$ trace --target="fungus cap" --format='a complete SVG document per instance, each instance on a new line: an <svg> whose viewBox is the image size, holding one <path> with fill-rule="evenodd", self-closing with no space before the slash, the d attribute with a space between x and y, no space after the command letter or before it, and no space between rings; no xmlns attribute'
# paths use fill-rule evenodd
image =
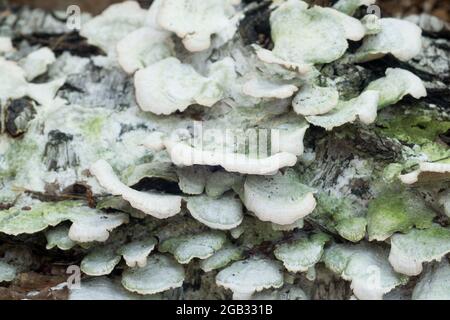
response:
<svg viewBox="0 0 450 320"><path fill-rule="evenodd" d="M224 230L229 230L234 228L241 224L244 215L241 201L235 198L234 195L225 195L219 198L212 198L205 196L191 197L187 199L187 208L193 217L200 222L213 229Z"/></svg>
<svg viewBox="0 0 450 320"><path fill-rule="evenodd" d="M198 149L189 142L177 135L173 135L172 137L165 140L165 145L173 163L178 166L191 166L196 165L217 166L221 166L227 171L245 174L268 175L274 174L281 168L294 166L297 161L296 155L286 152L279 152L265 157L257 158L250 157L246 154L233 152L223 148L223 145L210 145L210 149L205 149L205 145Z"/></svg>
<svg viewBox="0 0 450 320"><path fill-rule="evenodd" d="M77 218L69 229L69 238L77 242L85 243L97 241L98 242L105 242L109 237L111 231L120 226L129 222L129 218L128 215L121 213L115 214L100 214Z"/></svg>
<svg viewBox="0 0 450 320"><path fill-rule="evenodd" d="M249 96L256 98L264 98L268 99L272 98L279 99L283 99L291 97L298 89L295 85L285 84L279 84L269 80L256 78L252 78L245 83L243 87L243 93Z"/></svg>
<svg viewBox="0 0 450 320"><path fill-rule="evenodd" d="M388 293L396 287L406 283L407 279L406 277L396 274L388 262L387 252L380 247L376 246L369 246L364 244L352 245L348 245L336 244L325 250L323 261L328 268L341 276L344 280L351 281L351 287L355 296L361 300L381 300L384 294Z"/></svg>
<svg viewBox="0 0 450 320"><path fill-rule="evenodd" d="M224 233L217 231L207 231L201 233L176 237L170 238L161 242L158 248L160 252L168 252L172 253L177 261L182 264L187 264L196 258L202 260L210 257L223 246L226 240L226 236Z"/></svg>
<svg viewBox="0 0 450 320"><path fill-rule="evenodd" d="M46 250L50 250L56 247L61 250L69 250L76 246L76 244L69 236L69 226L61 225L54 228L47 230L45 234L47 241Z"/></svg>
<svg viewBox="0 0 450 320"><path fill-rule="evenodd" d="M329 87L321 87L311 84L307 84L302 86L293 101L293 105L294 111L298 114L305 116L311 116L325 114L329 112L337 106L339 101L339 92L335 88Z"/></svg>
<svg viewBox="0 0 450 320"><path fill-rule="evenodd" d="M118 42L116 47L117 53L118 61L123 70L129 74L132 74L138 70L142 69L164 59L174 55L174 44L170 37L169 33L159 31L144 27L136 30L126 36Z"/></svg>
<svg viewBox="0 0 450 320"><path fill-rule="evenodd" d="M83 24L80 33L83 37L87 38L89 43L100 48L107 54L115 54L116 47L117 43L130 33L142 27L144 24L146 17L146 10L142 9L137 1L124 1L124 2L111 5L99 15Z"/></svg>
<svg viewBox="0 0 450 320"><path fill-rule="evenodd" d="M119 300L136 300L145 299L158 298L158 296L140 296L136 294L132 294L123 288L120 283L116 283L115 281L104 276L102 277L96 277L88 279L83 280L83 285L76 289L74 288L70 289L68 300L81 300L85 301L100 300L112 301Z"/></svg>
<svg viewBox="0 0 450 320"><path fill-rule="evenodd" d="M312 212L316 206L316 202L313 189L301 183L295 173L289 171L284 174L280 173L274 176L267 177L261 176L248 176L245 182L244 189L243 202L248 210L253 212L260 220L272 222L281 225L289 225L306 216Z"/></svg>
<svg viewBox="0 0 450 320"><path fill-rule="evenodd" d="M216 275L216 284L232 291L234 300L249 300L254 293L270 288L280 288L284 284L283 275L277 262L272 260L260 258L251 258L246 260L235 262L230 266L222 270Z"/></svg>
<svg viewBox="0 0 450 320"><path fill-rule="evenodd" d="M315 234L309 238L307 237L302 237L293 241L292 243L284 243L276 247L274 252L275 256L278 260L282 261L286 269L290 272L305 272L319 262L324 251L324 246L330 239L326 234Z"/></svg>
<svg viewBox="0 0 450 320"><path fill-rule="evenodd" d="M43 74L47 72L49 66L54 63L56 59L55 55L51 49L47 47L44 47L32 52L27 56L19 62L19 63L25 72L27 81L30 81Z"/></svg>
<svg viewBox="0 0 450 320"><path fill-rule="evenodd" d="M422 49L422 30L416 25L408 21L392 18L380 18L381 30L378 34L369 36L365 38L362 46L356 51L354 58L355 62L365 62L378 59L389 53L401 61L407 61L418 55Z"/></svg>
<svg viewBox="0 0 450 320"><path fill-rule="evenodd" d="M181 211L181 202L182 198L179 196L151 193L137 191L130 188L120 181L109 164L105 160L100 160L91 166L90 171L97 179L102 186L109 192L114 195L119 195L129 202L131 206L145 213L153 216L159 219L165 219L173 216L177 214Z"/></svg>
<svg viewBox="0 0 450 320"><path fill-rule="evenodd" d="M152 237L146 240L134 241L123 246L118 250L118 254L122 255L128 267L145 267L147 263L147 259L150 254L154 249L158 241Z"/></svg>
<svg viewBox="0 0 450 320"><path fill-rule="evenodd" d="M226 267L230 263L234 261L239 260L243 257L243 250L240 248L232 246L228 246L221 249L215 253L210 257L204 260L200 261L200 267L203 271L208 272Z"/></svg>
<svg viewBox="0 0 450 320"><path fill-rule="evenodd" d="M319 262L324 251L324 246L329 239L328 235L322 234L315 234L311 238L305 237L295 240L291 243L284 243L276 247L274 253L276 258L282 261L286 269L290 272L305 272Z"/></svg>
<svg viewBox="0 0 450 320"><path fill-rule="evenodd" d="M366 89L366 91L373 90L379 92L380 96L379 103L379 109L383 108L389 105L393 105L405 97L406 95L410 95L416 99L419 99L427 96L427 91L421 79L409 71L397 68L388 68L386 71L386 76L370 83Z"/></svg>
<svg viewBox="0 0 450 320"><path fill-rule="evenodd" d="M354 123L357 119L364 124L371 124L376 120L379 100L379 92L377 91L369 90L364 92L357 98L347 101L340 101L337 106L328 113L316 116L307 116L305 120L316 126L322 127L329 131L336 127L342 126L347 123Z"/></svg>
<svg viewBox="0 0 450 320"><path fill-rule="evenodd" d="M419 275L423 269L422 263L426 262L430 262L435 260L440 261L444 256L450 252L450 230L436 225L431 228L422 230L413 229L406 234L396 234L391 237L391 250L389 256L389 261L393 267L397 272L411 276Z"/></svg>
<svg viewBox="0 0 450 320"><path fill-rule="evenodd" d="M15 62L6 60L0 57L0 101L5 101L9 99L16 99L28 96L36 101L41 105L48 105L52 104L58 90L62 87L65 82L63 78L40 84L28 83L26 79L26 72Z"/></svg>
<svg viewBox="0 0 450 320"><path fill-rule="evenodd" d="M209 78L201 75L190 65L181 63L177 58L169 57L136 72L134 77L134 81L136 92L136 97L138 104L143 111L149 111L158 115L167 115L179 111L183 111L193 104L198 104L203 106L210 107L224 97L224 87L227 83L221 83L222 78L233 78L228 76L235 71L231 58L226 58L222 61L217 62Z"/></svg>
<svg viewBox="0 0 450 320"><path fill-rule="evenodd" d="M235 17L236 11L233 5L237 4L241 1L231 0L211 0L207 1L199 0L165 0L159 5L159 9L157 13L157 21L160 26L165 29L175 33L181 38L186 49L192 52L202 51L208 49L211 45L211 36L215 35L224 42L232 38L237 29L237 25L238 19Z"/></svg>
<svg viewBox="0 0 450 320"><path fill-rule="evenodd" d="M182 286L185 276L183 267L174 260L166 255L154 254L149 257L146 266L142 268L131 268L124 271L122 275L122 285L129 291L144 295L154 294L177 288Z"/></svg>
<svg viewBox="0 0 450 320"><path fill-rule="evenodd" d="M107 246L103 247L98 247L94 249L86 256L83 259L80 266L82 271L86 274L92 276L98 276L109 275L114 269L121 259L120 255L116 253L114 248Z"/></svg>
<svg viewBox="0 0 450 320"><path fill-rule="evenodd" d="M272 38L274 42L274 49L271 51L257 47L257 56L264 62L271 64L278 64L303 74L311 73L313 64L321 64L333 62L343 56L348 47L347 39L360 40L365 34L364 28L360 21L331 8L323 8L316 6L309 9L305 2L297 0L289 0L279 5L272 13L270 18Z"/></svg>

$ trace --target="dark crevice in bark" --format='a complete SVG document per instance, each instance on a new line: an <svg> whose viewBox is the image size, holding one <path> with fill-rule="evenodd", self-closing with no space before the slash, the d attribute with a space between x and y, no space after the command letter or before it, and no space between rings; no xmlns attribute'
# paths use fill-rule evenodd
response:
<svg viewBox="0 0 450 320"><path fill-rule="evenodd" d="M65 52L68 52L74 55L82 57L89 57L99 55L106 55L102 50L95 46L88 44L86 39L81 36L78 32L69 32L71 33L56 34L38 33L34 33L30 35L21 35L14 38L13 42L16 47L19 46L22 41L26 41L33 46L47 46L58 56Z"/></svg>

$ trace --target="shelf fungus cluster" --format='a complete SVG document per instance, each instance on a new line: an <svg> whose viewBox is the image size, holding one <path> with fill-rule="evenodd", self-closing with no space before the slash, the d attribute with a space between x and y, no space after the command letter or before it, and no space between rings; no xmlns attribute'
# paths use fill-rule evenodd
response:
<svg viewBox="0 0 450 320"><path fill-rule="evenodd" d="M450 120L434 93L445 91L450 72L440 52L450 47L448 41L429 37L416 25L406 20L376 17L368 8L375 0L338 0L327 8L299 0L271 1L212 0L154 0L148 10L131 0L112 5L98 16L85 16L79 34L86 39L80 50L64 45L57 51L28 40L26 14L7 18L0 29L0 286L9 286L22 273L52 268L42 265L65 259L82 271L81 287L68 290L70 299L387 299L449 299L450 207ZM45 14L47 35L69 32L61 21ZM35 255L34 249L24 250L30 244L41 253L32 264L24 255Z"/></svg>

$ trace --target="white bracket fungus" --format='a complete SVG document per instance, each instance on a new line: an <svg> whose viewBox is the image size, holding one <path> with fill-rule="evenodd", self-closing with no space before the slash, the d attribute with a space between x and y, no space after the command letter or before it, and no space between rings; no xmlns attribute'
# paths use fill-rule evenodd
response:
<svg viewBox="0 0 450 320"><path fill-rule="evenodd" d="M304 152L303 140L305 133L309 127L306 121L287 115L286 117L272 118L270 120L260 121L258 127L252 127L248 129L224 128L224 122L206 121L201 124L211 129L192 130L180 129L175 131L163 141L173 163L179 167L196 165L219 166L230 172L238 172L243 174L270 175L274 174L281 168L295 166L298 157Z"/></svg>
<svg viewBox="0 0 450 320"><path fill-rule="evenodd" d="M5 101L9 99L16 99L28 96L36 101L41 105L48 105L52 103L55 96L60 87L65 83L65 79L59 79L48 83L38 84L28 83L26 79L26 72L18 66L18 64L12 61L8 61L0 57L0 101Z"/></svg>
<svg viewBox="0 0 450 320"><path fill-rule="evenodd" d="M174 44L170 37L169 33L159 31L148 28L141 28L132 32L117 43L117 55L119 64L128 74L132 74L136 71L144 68L164 59L174 55Z"/></svg>
<svg viewBox="0 0 450 320"><path fill-rule="evenodd" d="M410 95L416 99L419 99L427 96L427 91L421 79L409 71L397 68L388 68L386 71L386 76L370 83L366 89L368 91L370 90L379 91L380 97L378 105L380 109L398 102L407 95Z"/></svg>
<svg viewBox="0 0 450 320"><path fill-rule="evenodd" d="M336 107L337 107L339 100L339 93L336 88L330 87L321 87L311 84L306 84L300 88L300 90L293 100L293 105L294 111L298 114L305 116L310 116L326 114Z"/></svg>
<svg viewBox="0 0 450 320"><path fill-rule="evenodd" d="M177 237L168 239L161 242L157 249L161 252L167 252L172 253L177 261L182 264L188 264L192 259L197 258L201 260L211 257L215 252L222 248L226 240L226 236L224 233L217 231L209 231L201 233Z"/></svg>
<svg viewBox="0 0 450 320"><path fill-rule="evenodd" d="M381 32L382 28L380 21L380 19L377 15L373 14L367 14L361 19L361 23L362 23L365 29L365 34L368 35L375 35Z"/></svg>
<svg viewBox="0 0 450 320"><path fill-rule="evenodd" d="M90 167L90 171L97 179L102 186L109 192L114 195L119 195L123 197L123 199L129 202L131 206L147 214L155 217L159 219L165 219L173 216L177 214L181 211L181 203L182 197L178 196L153 193L141 192L131 189L120 181L109 164L105 160L100 160Z"/></svg>
<svg viewBox="0 0 450 320"><path fill-rule="evenodd" d="M224 230L229 230L234 228L241 224L243 219L243 210L241 201L233 196L235 195L226 195L219 198L212 198L205 196L191 197L187 199L187 208L193 217L200 222L213 229Z"/></svg>
<svg viewBox="0 0 450 320"><path fill-rule="evenodd" d="M203 193L206 185L206 178L208 175L208 170L203 167L199 167L183 167L176 170L178 176L179 182L178 184L183 193L190 195L199 195Z"/></svg>
<svg viewBox="0 0 450 320"><path fill-rule="evenodd" d="M174 55L174 44L171 38L170 32L164 31L156 22L156 15L161 5L162 1L155 1L149 10L142 9L136 1L124 1L126 2L111 5L101 14L83 24L80 34L88 39L89 43L102 49L108 56L106 60L106 66L117 59L119 64L127 73L132 74L137 70L141 69L165 58ZM105 64L102 57L96 57L94 61L101 64Z"/></svg>
<svg viewBox="0 0 450 320"><path fill-rule="evenodd" d="M165 139L165 145L173 163L178 166L191 166L195 165L220 166L230 172L238 172L244 174L269 175L275 173L281 168L294 166L297 161L297 155L287 152L279 152L275 149L273 155L264 154L259 157L241 153L237 150L236 139L242 140L242 137L246 137L246 133L240 131L241 135L240 138L232 132L227 132L219 134L220 137L215 137L221 141L212 141L201 144L196 142L196 138L191 136L191 133L185 131L172 134L170 138ZM226 137L221 136L226 135Z"/></svg>
<svg viewBox="0 0 450 320"><path fill-rule="evenodd" d="M279 5L277 9L272 12L270 19L274 47L272 51L256 47L256 53L261 61L271 64L278 64L283 66L287 69L295 70L301 74L306 74L312 71L314 64L321 64L333 62L343 56L348 47L347 39L360 40L364 35L365 30L361 22L338 11L330 8L313 7L309 9L305 2L297 0L290 0Z"/></svg>
<svg viewBox="0 0 450 320"><path fill-rule="evenodd" d="M412 300L450 300L450 263L446 260L441 261L443 262L432 264L427 266L420 279L414 288L412 296Z"/></svg>
<svg viewBox="0 0 450 320"><path fill-rule="evenodd" d="M72 288L70 291L69 300L77 300L90 301L101 300L105 301L126 300L132 300L151 299L155 296L140 296L136 294L131 293L124 289L122 285L106 277L95 277L89 279L83 280L83 284L79 289Z"/></svg>
<svg viewBox="0 0 450 320"><path fill-rule="evenodd" d="M167 115L179 111L183 111L190 106L194 104L210 107L223 98L227 84L234 76L234 63L231 58L227 58L212 65L210 69L210 73L209 77L205 77L199 74L191 65L183 64L176 58L166 58L144 69L140 70L135 74L134 81L136 92L136 98L139 105L142 110L152 112L158 115Z"/></svg>
<svg viewBox="0 0 450 320"><path fill-rule="evenodd" d="M251 258L246 260L236 262L219 272L216 277L216 284L232 291L234 300L249 300L255 292L259 292L265 289L282 287L284 282L280 266L276 261L260 258Z"/></svg>
<svg viewBox="0 0 450 320"><path fill-rule="evenodd" d="M50 250L56 247L61 250L69 250L76 246L76 242L69 238L69 226L61 225L54 228L47 230L45 234L47 241L46 250Z"/></svg>
<svg viewBox="0 0 450 320"><path fill-rule="evenodd" d="M142 9L137 1L126 1L121 3L111 5L99 15L87 22L83 24L80 33L82 36L87 38L89 43L98 47L108 54L115 54L116 46L119 41L132 32L142 27L143 27L146 17L146 10Z"/></svg>
<svg viewBox="0 0 450 320"><path fill-rule="evenodd" d="M230 263L234 261L240 260L243 256L243 250L240 248L232 246L228 246L221 249L215 253L210 257L204 260L200 261L200 267L203 271L208 272L226 267Z"/></svg>
<svg viewBox="0 0 450 320"><path fill-rule="evenodd" d="M298 90L297 86L289 84L283 84L268 80L255 77L245 82L242 89L244 94L256 98L263 98L268 99L272 98L281 99L285 99L290 97Z"/></svg>
<svg viewBox="0 0 450 320"><path fill-rule="evenodd" d="M166 0L160 3L157 13L157 21L160 26L165 29L175 33L181 38L183 43L187 50L194 52L202 51L208 49L211 45L211 36L214 35L221 40L221 43L225 43L233 37L237 29L237 24L239 20L239 14L237 14L234 6L239 4L241 0Z"/></svg>
<svg viewBox="0 0 450 320"><path fill-rule="evenodd" d="M215 172L210 173L207 178L205 190L207 195L211 197L219 197L243 181L244 177L241 175L220 170Z"/></svg>
<svg viewBox="0 0 450 320"><path fill-rule="evenodd" d="M56 59L55 55L51 49L47 47L43 47L36 51L34 51L20 61L19 60L19 64L25 72L27 81L31 81L37 77L47 72L49 66L54 63Z"/></svg>
<svg viewBox="0 0 450 320"><path fill-rule="evenodd" d="M157 243L156 239L152 237L146 240L134 241L123 246L116 252L121 255L122 255L128 267L145 267L147 263L147 259L150 254L154 249Z"/></svg>
<svg viewBox="0 0 450 320"><path fill-rule="evenodd" d="M260 220L272 222L281 225L289 225L306 216L312 212L316 206L316 201L314 197L314 190L300 182L296 174L292 171L288 171L284 174L280 173L273 176L248 176L245 182L244 189L243 202L248 210L253 212Z"/></svg>
<svg viewBox="0 0 450 320"><path fill-rule="evenodd" d="M450 252L450 230L439 226L435 226L431 228L423 230L414 229L406 234L395 234L391 239L391 249L389 257L389 261L393 267L397 272L411 276L419 275L423 269L422 263L426 262L430 262L435 260L440 261L444 256Z"/></svg>
<svg viewBox="0 0 450 320"><path fill-rule="evenodd" d="M301 156L304 152L304 146L303 142L306 132L309 128L309 124L305 120L300 120L288 113L286 116L273 120L267 122L266 126L270 128L272 136L271 142L272 152L285 152L290 153L296 156Z"/></svg>
<svg viewBox="0 0 450 320"><path fill-rule="evenodd" d="M106 246L102 247L95 248L86 256L83 259L80 266L82 272L88 275L92 276L96 276L109 275L114 269L121 259L121 256L116 253L114 247Z"/></svg>
<svg viewBox="0 0 450 320"><path fill-rule="evenodd" d="M357 245L335 245L325 250L325 252L323 260L328 268L341 276L344 280L351 281L351 287L355 296L361 300L381 300L384 294L389 292L396 287L405 283L407 278L395 273L391 266L389 265L387 252L376 246L369 246L362 244Z"/></svg>
<svg viewBox="0 0 450 320"><path fill-rule="evenodd" d="M81 202L73 201L65 201L53 203L34 203L29 205L30 210L24 210L23 207L13 207L7 210L3 211L0 217L0 231L9 235L32 234L45 230L48 226L58 226L61 222L71 220L72 224L69 230L69 238L73 241L85 243L94 241L105 242L109 237L109 232L115 228L129 221L127 214L104 214L97 210L84 206Z"/></svg>
<svg viewBox="0 0 450 320"><path fill-rule="evenodd" d="M346 14L332 8L315 7L319 10L325 15L329 15L330 19L335 19L343 27L345 34L345 38L349 40L356 41L360 41L365 35L365 29L361 21Z"/></svg>
<svg viewBox="0 0 450 320"><path fill-rule="evenodd" d="M111 231L120 226L124 224L129 222L129 217L125 214L98 214L94 215L76 218L73 223L69 231L69 238L74 241L84 243L97 241L98 242L105 242L109 237Z"/></svg>
<svg viewBox="0 0 450 320"><path fill-rule="evenodd" d="M402 61L407 61L418 55L422 49L422 31L419 27L412 23L407 21L393 18L384 18L379 20L381 26L381 30L378 34L369 36L365 38L362 46L358 49L353 58L354 62L365 62L381 58L387 54L391 54L398 59Z"/></svg>
<svg viewBox="0 0 450 320"><path fill-rule="evenodd" d="M358 97L348 101L340 101L337 106L328 113L323 115L313 116L307 116L305 120L316 126L322 127L329 131L336 127L342 126L347 123L354 123L358 118L360 122L364 124L371 124L376 120L379 100L379 95L378 91L365 91Z"/></svg>
<svg viewBox="0 0 450 320"><path fill-rule="evenodd" d="M183 267L171 258L164 255L154 254L149 257L146 266L142 268L134 268L125 270L122 275L122 285L129 291L144 295L154 294L166 291L175 288L181 287L183 283L185 276Z"/></svg>
<svg viewBox="0 0 450 320"><path fill-rule="evenodd" d="M158 31L165 31L166 33L170 33L162 28L157 21L159 12L161 6L165 0L153 0L150 7L147 12L145 20L145 26Z"/></svg>
<svg viewBox="0 0 450 320"><path fill-rule="evenodd" d="M290 272L305 272L319 262L322 256L326 242L331 238L324 234L315 234L308 239L308 237L302 237L290 243L284 243L278 246L277 247L274 252L276 258L282 261L286 269Z"/></svg>

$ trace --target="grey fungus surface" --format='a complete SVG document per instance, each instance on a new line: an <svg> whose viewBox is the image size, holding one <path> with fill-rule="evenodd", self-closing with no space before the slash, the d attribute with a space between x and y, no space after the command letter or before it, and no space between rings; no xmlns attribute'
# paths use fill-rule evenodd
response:
<svg viewBox="0 0 450 320"><path fill-rule="evenodd" d="M184 280L185 274L182 266L168 256L157 254L150 257L145 267L141 268L137 268L127 269L122 276L122 285L128 290L143 295L149 295L158 293L181 286Z"/></svg>
<svg viewBox="0 0 450 320"><path fill-rule="evenodd" d="M283 276L277 263L268 259L258 258L251 258L246 260L236 262L219 272L216 277L216 283L225 288L230 289L233 293L233 298L240 300L250 299L253 294L269 288L280 288L283 284Z"/></svg>

